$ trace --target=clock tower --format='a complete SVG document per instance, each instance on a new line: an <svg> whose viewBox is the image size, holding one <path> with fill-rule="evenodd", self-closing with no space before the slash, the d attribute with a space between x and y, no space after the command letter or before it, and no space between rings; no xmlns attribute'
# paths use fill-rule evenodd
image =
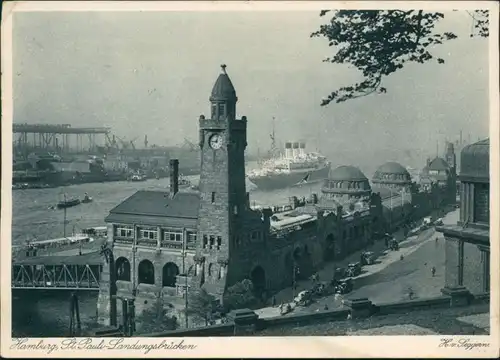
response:
<svg viewBox="0 0 500 360"><path fill-rule="evenodd" d="M200 202L198 216L197 236L198 242L196 259L197 263L196 274L200 277L201 285L210 293L221 299L224 290L234 244L234 240L237 235L245 213L248 209L248 203L245 182L245 165L244 152L247 144L246 139L246 132L247 122L246 117L236 119L236 108L237 98L235 89L226 71L226 66L222 65L222 72L217 79L213 88L210 98L211 113L210 120L200 115L199 124L199 144L201 151L201 169L199 189L200 193Z"/></svg>

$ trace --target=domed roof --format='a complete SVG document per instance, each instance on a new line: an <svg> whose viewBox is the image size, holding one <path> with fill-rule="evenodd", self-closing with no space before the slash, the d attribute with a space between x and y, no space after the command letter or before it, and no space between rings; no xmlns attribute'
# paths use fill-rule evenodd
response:
<svg viewBox="0 0 500 360"><path fill-rule="evenodd" d="M405 168L400 164L396 162L387 162L378 167L378 168L376 172L382 173L397 174L405 175L409 175L409 173L406 168Z"/></svg>
<svg viewBox="0 0 500 360"><path fill-rule="evenodd" d="M449 168L449 166L447 162L443 159L439 157L437 157L433 159L428 166L428 170L432 170L439 171L448 170Z"/></svg>
<svg viewBox="0 0 500 360"><path fill-rule="evenodd" d="M237 101L236 91L230 79L225 70L226 66L222 64L223 73L219 75L213 87L212 92L210 97L210 101L229 101L227 100Z"/></svg>
<svg viewBox="0 0 500 360"><path fill-rule="evenodd" d="M330 171L329 176L329 180L350 181L361 181L368 180L366 176L357 167L351 166L340 166Z"/></svg>
<svg viewBox="0 0 500 360"><path fill-rule="evenodd" d="M407 169L400 164L396 162L387 162L378 167L378 168L374 174L372 180L375 183L400 184L407 184L411 183L411 176Z"/></svg>
<svg viewBox="0 0 500 360"><path fill-rule="evenodd" d="M481 181L485 181L489 182L489 138L464 147L461 153L461 168L460 179L467 180L464 178L472 178Z"/></svg>

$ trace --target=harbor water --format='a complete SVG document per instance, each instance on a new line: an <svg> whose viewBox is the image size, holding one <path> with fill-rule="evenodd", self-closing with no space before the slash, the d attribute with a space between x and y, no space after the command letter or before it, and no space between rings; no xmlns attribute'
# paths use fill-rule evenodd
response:
<svg viewBox="0 0 500 360"><path fill-rule="evenodd" d="M139 190L168 191L169 178L159 179L151 179L141 182L116 182L83 184L57 188L16 190L12 192L13 211L12 228L12 245L22 245L27 240L43 240L62 237L65 231L67 235L87 227L104 225L104 219L112 208ZM66 336L70 319L69 292L57 292L27 293L23 290L13 295L12 308L13 319L12 320L13 336ZM246 188L250 193L251 205L271 205L286 204L290 196L307 197L314 193L319 193L321 183L305 184L299 186L267 192L257 189L249 183ZM88 327L95 322L97 298L97 291L79 295L82 323ZM94 198L93 203L81 204L66 210L66 227L64 227L64 210L50 209L62 199L64 193L69 198L83 198L85 193ZM199 180L198 176L187 177L195 186ZM27 304L22 299L30 297L33 303ZM50 328L51 335L46 332ZM24 311L28 307L30 312Z"/></svg>

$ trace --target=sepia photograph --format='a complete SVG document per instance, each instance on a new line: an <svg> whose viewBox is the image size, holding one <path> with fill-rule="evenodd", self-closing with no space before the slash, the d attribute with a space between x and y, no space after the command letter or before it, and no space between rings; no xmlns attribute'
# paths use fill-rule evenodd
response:
<svg viewBox="0 0 500 360"><path fill-rule="evenodd" d="M427 337L427 353L473 357L498 356L498 203L498 160L498 3L488 2L379 3L291 2L189 2L76 2L7 1L2 16L2 283L12 283L2 291L2 334L7 340L1 355L32 352L36 356L90 356L84 350L128 350L131 357L154 356L207 356L200 341L215 337L221 344L209 354L232 354L270 356L281 352L266 350L266 340L305 347L300 352L308 357L307 341L329 336L358 357L381 356L368 348L384 336ZM229 337L244 340L246 345L223 342Z"/></svg>

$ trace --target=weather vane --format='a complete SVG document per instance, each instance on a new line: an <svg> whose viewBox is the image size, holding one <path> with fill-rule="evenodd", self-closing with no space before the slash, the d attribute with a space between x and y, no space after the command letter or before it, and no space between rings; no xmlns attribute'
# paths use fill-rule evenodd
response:
<svg viewBox="0 0 500 360"><path fill-rule="evenodd" d="M226 74L226 69L227 65L226 64L222 64L221 67L224 74Z"/></svg>

